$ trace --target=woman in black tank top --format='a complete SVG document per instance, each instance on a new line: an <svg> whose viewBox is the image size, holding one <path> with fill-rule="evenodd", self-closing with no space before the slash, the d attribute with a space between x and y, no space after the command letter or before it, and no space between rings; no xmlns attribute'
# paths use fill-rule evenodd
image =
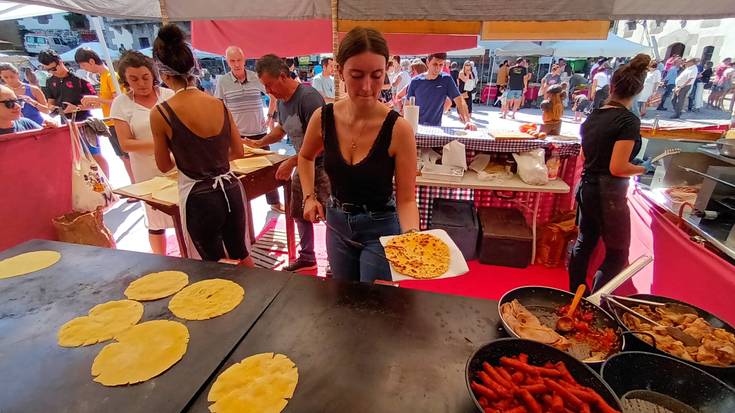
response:
<svg viewBox="0 0 735 413"><path fill-rule="evenodd" d="M379 102L389 55L387 45L381 34L373 29L355 28L342 40L336 59L339 65L339 76L345 82L348 98L326 106L314 113L309 123L298 161L298 170L304 194L304 219L315 222L325 218L329 227L326 238L330 265L335 278L372 282L377 279L391 280L390 269L378 237L419 229L419 216L415 198L416 150L414 133L407 121ZM326 209L314 196L315 159L323 150L325 169L330 179L332 198ZM395 177L395 195L393 182Z"/></svg>
<svg viewBox="0 0 735 413"><path fill-rule="evenodd" d="M173 168L172 153L179 171L179 204L185 240L190 254L198 253L204 261L217 261L224 258L239 260L241 264L252 267L253 263L248 251L245 206L243 200L243 193L239 179L230 173L229 160L243 157L243 149L237 128L232 117L221 101L200 91L194 86L198 71L192 51L184 41L184 34L174 25L170 24L161 28L155 41L153 52L162 80L176 92L175 96L157 106L151 113L151 129L153 133L155 158L157 166L164 173ZM221 116L223 121L204 133L210 125L202 120L216 119Z"/></svg>

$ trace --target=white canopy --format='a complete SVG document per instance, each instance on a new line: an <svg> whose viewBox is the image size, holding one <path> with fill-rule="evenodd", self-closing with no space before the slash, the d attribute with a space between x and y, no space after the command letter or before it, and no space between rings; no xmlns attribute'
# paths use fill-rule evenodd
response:
<svg viewBox="0 0 735 413"><path fill-rule="evenodd" d="M689 0L557 0L551 8L547 0L524 0L514 3L510 8L506 0L406 0L397 2L354 0L338 0L338 18L345 20L432 20L482 21L503 20L612 20L635 19L697 19L735 17L735 0L710 0L698 7ZM302 20L331 18L331 0L277 0L261 1L219 0L215 2L198 0L165 0L167 15L172 20L215 19ZM115 17L153 19L161 19L161 0L119 0L111 1L89 0L26 0L23 5L43 6L86 14ZM4 17L11 20L18 17Z"/></svg>
<svg viewBox="0 0 735 413"><path fill-rule="evenodd" d="M222 59L223 56L216 54L203 51L194 48L194 57L199 60L204 59ZM142 54L152 58L152 47L139 50Z"/></svg>
<svg viewBox="0 0 735 413"><path fill-rule="evenodd" d="M548 47L544 47L532 42L518 41L510 42L480 41L479 46L490 49L493 54L497 56L549 56L553 54L553 49Z"/></svg>
<svg viewBox="0 0 735 413"><path fill-rule="evenodd" d="M64 11L55 8L33 5L23 4L15 2L0 1L0 20L15 20L24 18L58 13Z"/></svg>
<svg viewBox="0 0 735 413"><path fill-rule="evenodd" d="M653 53L650 47L624 39L610 32L606 40L587 40L559 41L548 44L554 51L554 56L563 57L596 57L600 56L611 57L632 57L639 53Z"/></svg>
<svg viewBox="0 0 735 413"><path fill-rule="evenodd" d="M87 48L91 49L98 54L101 58L105 58L104 50L102 46L99 42L87 42L81 44L75 48L60 55L61 59L66 62L73 62L75 59L75 54L77 50L83 48ZM118 51L114 50L108 48L109 54L112 59L116 59L119 58L120 54Z"/></svg>
<svg viewBox="0 0 735 413"><path fill-rule="evenodd" d="M448 57L483 56L486 49L483 47L475 47L475 48L456 50L447 52Z"/></svg>

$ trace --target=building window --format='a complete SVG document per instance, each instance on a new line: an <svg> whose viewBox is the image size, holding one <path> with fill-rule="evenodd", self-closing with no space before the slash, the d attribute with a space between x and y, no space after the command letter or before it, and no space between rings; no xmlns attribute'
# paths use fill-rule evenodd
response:
<svg viewBox="0 0 735 413"><path fill-rule="evenodd" d="M38 22L40 24L45 24L43 25L49 24L51 16L52 15L46 15L42 16L36 16L35 18Z"/></svg>
<svg viewBox="0 0 735 413"><path fill-rule="evenodd" d="M704 47L703 52L701 58L701 62L704 63L712 60L712 58L714 51L715 47L713 46L708 46Z"/></svg>
<svg viewBox="0 0 735 413"><path fill-rule="evenodd" d="M139 40L140 49L144 49L150 47L150 41L148 37L140 37Z"/></svg>

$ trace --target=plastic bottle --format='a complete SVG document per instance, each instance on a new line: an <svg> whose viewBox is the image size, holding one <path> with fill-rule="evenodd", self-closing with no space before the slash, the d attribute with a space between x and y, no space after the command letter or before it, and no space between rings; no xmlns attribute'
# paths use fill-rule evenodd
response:
<svg viewBox="0 0 735 413"><path fill-rule="evenodd" d="M559 152L556 146L552 146L551 157L546 161L546 165L548 170L548 176L549 180L554 180L558 178L560 169L561 163Z"/></svg>

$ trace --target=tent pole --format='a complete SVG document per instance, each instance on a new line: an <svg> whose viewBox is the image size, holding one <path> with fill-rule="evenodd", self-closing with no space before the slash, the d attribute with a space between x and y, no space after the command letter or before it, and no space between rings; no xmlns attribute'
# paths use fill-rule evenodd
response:
<svg viewBox="0 0 735 413"><path fill-rule="evenodd" d="M110 71L112 75L111 78L117 94L119 95L122 94L121 90L114 67L112 59L110 55L108 46L107 45L103 30L102 31L101 17L97 16L91 18L93 24L101 47L102 47L103 56Z"/></svg>
<svg viewBox="0 0 735 413"><path fill-rule="evenodd" d="M166 1L167 0L159 0L159 6L160 8L162 25L166 25L170 22L169 17L167 12Z"/></svg>
<svg viewBox="0 0 735 413"><path fill-rule="evenodd" d="M332 34L332 40L333 56L335 59L335 66L336 64L336 59L338 51L339 44L338 21L338 0L331 0L331 12ZM336 73L332 76L334 77L335 97L335 101L341 100L342 96L341 83L339 75Z"/></svg>

